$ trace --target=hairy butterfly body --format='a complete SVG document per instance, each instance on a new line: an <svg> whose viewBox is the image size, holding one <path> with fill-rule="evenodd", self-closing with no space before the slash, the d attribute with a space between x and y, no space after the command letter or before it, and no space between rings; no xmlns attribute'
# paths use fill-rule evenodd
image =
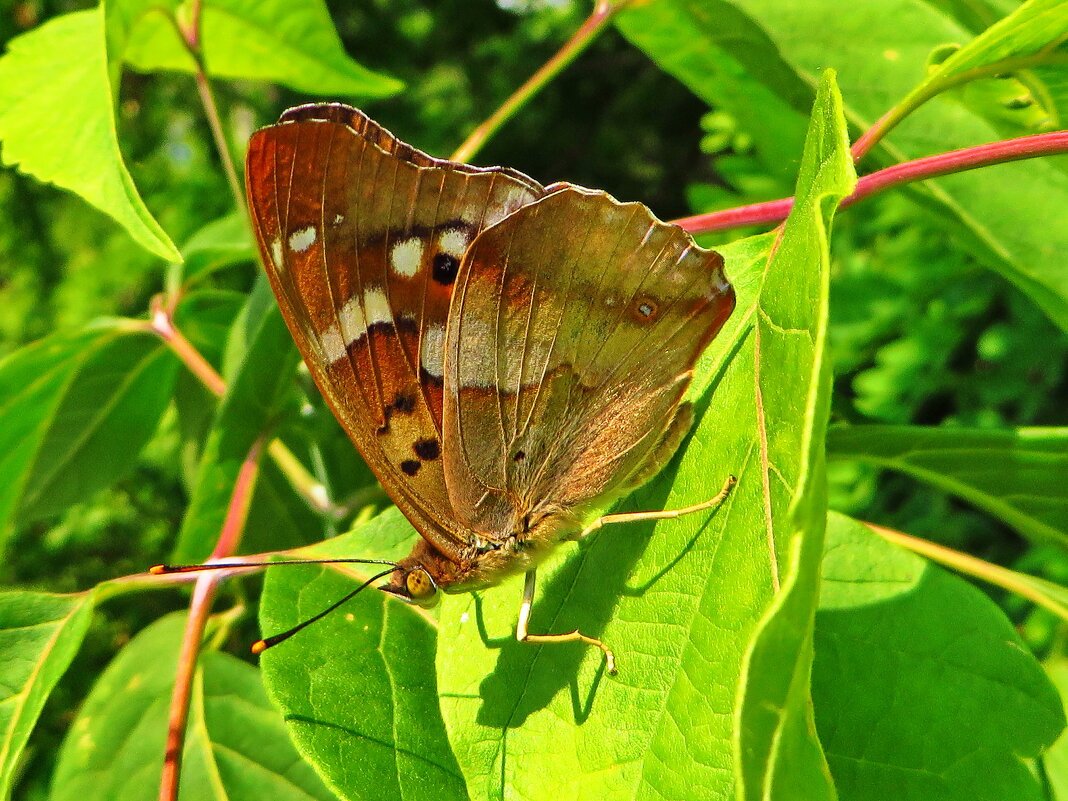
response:
<svg viewBox="0 0 1068 801"><path fill-rule="evenodd" d="M297 107L251 138L247 160L247 190L261 255L283 315L318 387L366 462L423 538L393 573L386 590L408 601L429 605L439 590L456 593L494 584L510 574L528 572L528 588L520 623L523 640L578 639L604 645L581 634L529 637L525 630L535 568L556 544L581 532L588 512L649 479L669 459L689 427L691 409L683 401L694 362L731 313L735 301L718 253L698 248L682 229L659 221L643 206L568 184L544 186L514 170L472 166L435 159L400 141L354 108L332 104Z"/></svg>

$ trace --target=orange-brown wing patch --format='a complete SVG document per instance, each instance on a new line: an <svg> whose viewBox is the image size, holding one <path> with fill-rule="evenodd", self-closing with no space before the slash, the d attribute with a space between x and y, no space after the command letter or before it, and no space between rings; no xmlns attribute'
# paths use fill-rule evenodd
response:
<svg viewBox="0 0 1068 801"><path fill-rule="evenodd" d="M611 493L644 468L665 437L687 387L694 361L733 310L734 298L717 253L698 248L680 228L659 222L641 204L620 204L605 194L567 188L551 193L479 235L464 259L450 313L445 379L445 468L464 482L449 482L453 506L467 524L479 531L508 531L520 516L538 509L574 509Z"/></svg>
<svg viewBox="0 0 1068 801"><path fill-rule="evenodd" d="M446 322L456 273L465 250L478 232L535 198L541 188L530 179L507 170L484 170L438 161L405 145L354 109L331 104L290 110L279 124L258 132L250 142L247 166L249 200L265 267L287 322L315 380L331 408L383 485L417 528L445 553L454 555L465 542L451 511L442 459L442 385Z"/></svg>

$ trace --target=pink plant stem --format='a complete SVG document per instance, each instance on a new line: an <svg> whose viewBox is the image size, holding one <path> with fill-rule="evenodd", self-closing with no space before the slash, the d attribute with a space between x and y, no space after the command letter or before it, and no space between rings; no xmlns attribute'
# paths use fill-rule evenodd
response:
<svg viewBox="0 0 1068 801"><path fill-rule="evenodd" d="M221 397L226 393L226 385L223 379L207 361L173 324L171 315L158 298L153 303L151 320L148 326L162 338L191 372L216 396Z"/></svg>
<svg viewBox="0 0 1068 801"><path fill-rule="evenodd" d="M225 574L211 572L197 575L178 661L175 683L172 693L165 753L159 796L160 801L176 801L178 796L183 750L193 683L201 644L218 583ZM265 442L261 435L253 444L240 467L223 524L211 558L218 559L232 555L237 549L246 523L249 506L259 473L259 465Z"/></svg>
<svg viewBox="0 0 1068 801"><path fill-rule="evenodd" d="M179 784L186 727L188 720L189 702L202 638L220 577L212 572L198 576L195 584L178 661L175 683L172 693L165 752L159 796L160 801L177 801Z"/></svg>
<svg viewBox="0 0 1068 801"><path fill-rule="evenodd" d="M919 159L890 167L860 178L854 192L843 200L841 206L847 207L868 197L896 186L1001 163L1007 163L1030 158L1068 153L1068 131L1058 131L996 142ZM782 199L680 219L675 223L691 233L698 234L750 225L780 222L787 217L793 205L793 198Z"/></svg>

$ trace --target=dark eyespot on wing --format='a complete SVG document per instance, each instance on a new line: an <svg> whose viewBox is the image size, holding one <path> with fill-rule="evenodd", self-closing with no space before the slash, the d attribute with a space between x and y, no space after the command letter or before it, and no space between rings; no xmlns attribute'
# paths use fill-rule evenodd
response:
<svg viewBox="0 0 1068 801"><path fill-rule="evenodd" d="M455 256L442 252L438 252L433 259L432 274L435 281L443 285L453 285L459 268L459 261Z"/></svg>
<svg viewBox="0 0 1068 801"><path fill-rule="evenodd" d="M421 462L414 460L405 460L400 463L400 467L403 472L410 477L414 477L418 472L421 467Z"/></svg>
<svg viewBox="0 0 1068 801"><path fill-rule="evenodd" d="M440 446L436 439L429 438L427 439L420 439L413 444L413 449L416 455L423 461L431 461L440 457Z"/></svg>
<svg viewBox="0 0 1068 801"><path fill-rule="evenodd" d="M643 297L636 300L632 308L633 314L637 322L646 323L653 321L656 317L659 310L659 304L655 299L648 297Z"/></svg>
<svg viewBox="0 0 1068 801"><path fill-rule="evenodd" d="M390 409L403 414L411 414L415 408L416 400L414 396L410 394L401 392L397 392L391 405Z"/></svg>

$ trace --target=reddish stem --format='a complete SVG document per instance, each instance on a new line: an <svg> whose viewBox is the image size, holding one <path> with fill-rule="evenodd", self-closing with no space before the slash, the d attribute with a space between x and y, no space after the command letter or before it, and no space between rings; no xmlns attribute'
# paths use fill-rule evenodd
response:
<svg viewBox="0 0 1068 801"><path fill-rule="evenodd" d="M193 683L201 644L218 583L222 576L213 572L198 576L194 589L179 657L175 683L172 693L165 753L159 796L160 801L177 801L185 735ZM217 559L232 555L238 546L244 529L251 499L259 473L259 465L265 438L261 435L253 444L240 467L219 537L210 558Z"/></svg>
<svg viewBox="0 0 1068 801"><path fill-rule="evenodd" d="M225 558L235 553L239 545L245 526L255 486L259 476L259 468L265 442L265 435L261 434L254 442L241 465L232 491L230 504L215 547L211 555L211 559Z"/></svg>
<svg viewBox="0 0 1068 801"><path fill-rule="evenodd" d="M188 719L189 702L202 638L214 598L219 575L207 574L199 577L195 585L178 661L176 678L172 695L166 744L159 796L160 801L177 801L185 731Z"/></svg>
<svg viewBox="0 0 1068 801"><path fill-rule="evenodd" d="M982 167L1036 157L1068 153L1068 131L1058 131L996 142L949 152L892 166L860 178L853 193L842 200L841 207L846 207L893 187L909 183ZM697 234L749 225L780 222L787 217L793 205L793 198L782 199L679 219L676 223L691 233Z"/></svg>
<svg viewBox="0 0 1068 801"><path fill-rule="evenodd" d="M212 366L173 324L173 319L161 298L157 296L152 302L150 329L162 338L191 372L216 396L221 397L226 393L226 383Z"/></svg>

